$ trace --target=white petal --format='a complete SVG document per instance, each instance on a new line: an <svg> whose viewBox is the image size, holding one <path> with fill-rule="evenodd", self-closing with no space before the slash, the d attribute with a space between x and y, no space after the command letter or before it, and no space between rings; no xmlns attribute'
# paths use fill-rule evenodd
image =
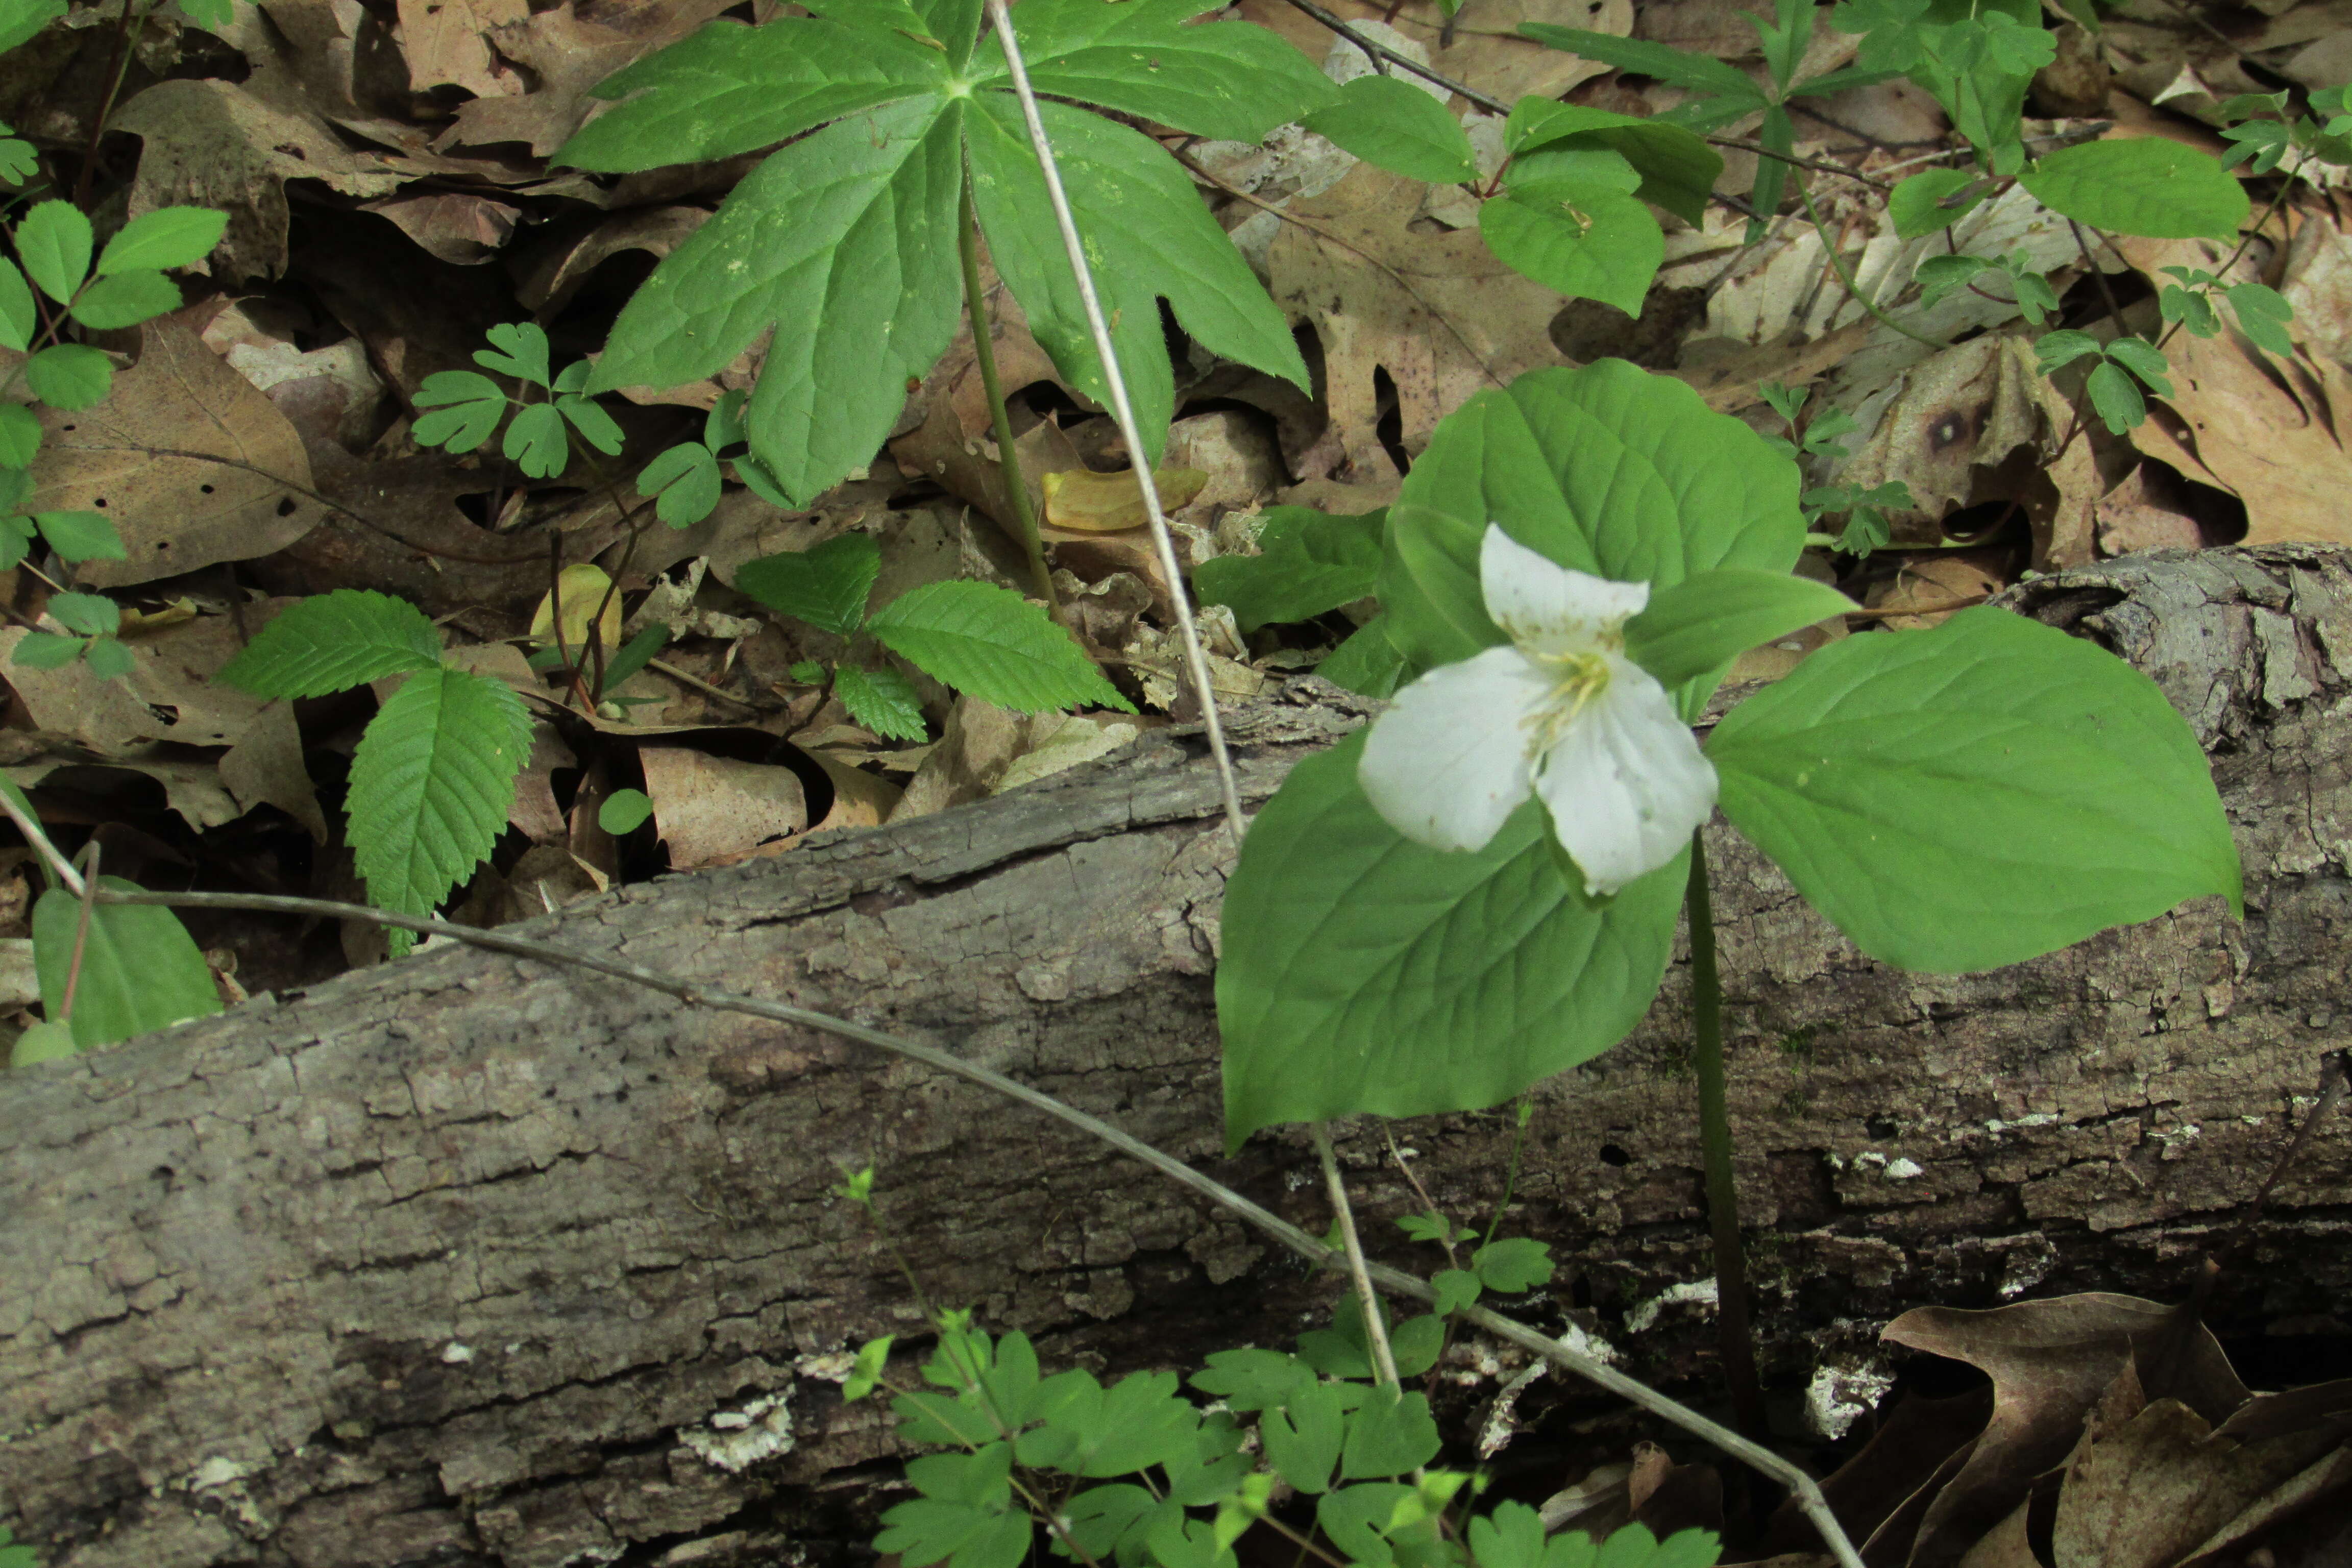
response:
<svg viewBox="0 0 2352 1568"><path fill-rule="evenodd" d="M1588 892L1597 896L1612 892L1671 860L1712 812L1718 786L1715 771L1656 679L1628 661L1612 657L1611 679L1540 763L1536 787L1550 813L1556 834L1585 875Z"/></svg>
<svg viewBox="0 0 2352 1568"><path fill-rule="evenodd" d="M1615 633L1622 622L1645 607L1650 589L1646 583L1618 583L1561 566L1509 538L1497 524L1490 523L1481 551L1482 592L1488 614L1521 648L1538 653L1582 653L1603 646L1622 646Z"/></svg>
<svg viewBox="0 0 2352 1568"><path fill-rule="evenodd" d="M1396 694L1393 706L1374 722L1360 763L1360 782L1375 808L1401 835L1436 848L1474 850L1484 847L1530 791L1530 731L1525 721L1549 691L1545 676L1513 647L1487 649L1469 659L1433 670Z"/></svg>

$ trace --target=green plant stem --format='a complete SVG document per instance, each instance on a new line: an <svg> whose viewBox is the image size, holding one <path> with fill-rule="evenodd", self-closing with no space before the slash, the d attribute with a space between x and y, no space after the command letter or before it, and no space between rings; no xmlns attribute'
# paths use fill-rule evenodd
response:
<svg viewBox="0 0 2352 1568"><path fill-rule="evenodd" d="M1528 1137L1528 1130L1532 1119L1532 1093L1523 1091L1515 1103L1515 1131L1502 1192L1481 1241L1482 1247L1492 1244L1512 1200Z"/></svg>
<svg viewBox="0 0 2352 1568"><path fill-rule="evenodd" d="M1829 264L1849 295L1872 317L1884 325L1932 349L1940 351L1949 345L1897 322L1861 290L1855 279L1844 265L1835 240L1829 233L1802 179L1792 174L1790 180L1800 196L1810 222L1822 241Z"/></svg>
<svg viewBox="0 0 2352 1568"><path fill-rule="evenodd" d="M972 333L974 354L991 414L1001 476L1007 489L1014 521L1030 568L1033 590L1050 608L1058 608L1058 600L1044 554L1040 526L1022 472L992 344L992 326L981 280L978 247L978 226L971 189L971 174L967 163L960 202L958 241L964 290Z"/></svg>
<svg viewBox="0 0 2352 1568"><path fill-rule="evenodd" d="M1769 1434L1748 1316L1748 1300L1733 1159L1733 1136L1727 1111L1721 1022L1722 995L1717 968L1705 851L1701 837L1694 833L1686 903L1692 957L1694 1026L1706 1192L1715 1259L1721 1352L1738 1429L1753 1442L1767 1442Z"/></svg>
<svg viewBox="0 0 2352 1568"><path fill-rule="evenodd" d="M1366 1339L1377 1382L1402 1386L1377 1295L1367 1265L1344 1182L1329 1136L1328 1123L1318 1121L1310 1124L1310 1134L1318 1157L1328 1194L1340 1230L1346 1258L1363 1316Z"/></svg>
<svg viewBox="0 0 2352 1568"><path fill-rule="evenodd" d="M134 17L133 0L123 0L123 12L118 23L108 68L110 84L91 124L72 197L73 205L86 212L89 207L97 156L105 127L122 88L131 60L136 31L142 31L148 13L139 11Z"/></svg>

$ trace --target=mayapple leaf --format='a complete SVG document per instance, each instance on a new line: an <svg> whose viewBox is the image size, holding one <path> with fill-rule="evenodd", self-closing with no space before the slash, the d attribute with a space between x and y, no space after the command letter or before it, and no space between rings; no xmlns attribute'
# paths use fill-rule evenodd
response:
<svg viewBox="0 0 2352 1568"><path fill-rule="evenodd" d="M1449 854L1404 840L1374 811L1355 778L1361 736L1300 763L1256 819L1225 894L1223 957L1216 973L1229 1147L1265 1125L1361 1113L1404 1116L1486 1108L1609 1048L1641 1019L1664 972L1687 868L1683 857L1596 904L1559 873L1541 805L1526 804L1483 851Z"/></svg>
<svg viewBox="0 0 2352 1568"><path fill-rule="evenodd" d="M1194 586L1202 603L1227 605L1244 634L1268 624L1303 621L1372 595L1381 561L1384 510L1359 516L1330 516L1305 507L1279 506L1264 512L1256 555L1222 555L1202 563L1193 572Z"/></svg>
<svg viewBox="0 0 2352 1568"><path fill-rule="evenodd" d="M845 637L856 632L866 620L867 600L880 568L880 549L872 535L856 531L844 533L803 552L782 552L747 562L736 571L735 586L776 611Z"/></svg>
<svg viewBox="0 0 2352 1568"><path fill-rule="evenodd" d="M1360 158L1410 178L1431 184L1463 183L1477 177L1475 157L1465 132L1442 101L1405 79L1392 75L1367 74L1342 85L1339 102L1306 116L1305 126Z"/></svg>
<svg viewBox="0 0 2352 1568"><path fill-rule="evenodd" d="M1670 689L1719 670L1738 654L1791 632L1859 608L1849 598L1823 584L1792 574L1746 568L1718 568L1696 574L1654 594L1645 609L1625 624L1626 655ZM1696 700L1702 705L1715 684L1711 679Z"/></svg>
<svg viewBox="0 0 2352 1568"><path fill-rule="evenodd" d="M65 889L50 889L37 900L32 921L35 963L45 1010L51 1020L62 1020L65 989L79 946L79 974L75 985L70 1022L73 1044L85 1051L222 1010L211 971L184 924L171 910L157 906L98 904L90 908L87 936L81 936L82 901ZM100 878L100 886L118 891L141 891L136 883L110 876Z"/></svg>
<svg viewBox="0 0 2352 1568"><path fill-rule="evenodd" d="M1226 234L1208 214L1184 171L1150 138L1097 115L1048 101L1039 107L1081 235L1118 237L1095 266L1096 280L1150 462L1158 464L1173 401L1173 380L1158 305L1165 300L1183 329L1207 351L1307 387L1307 372L1289 327ZM999 92L977 96L967 121L976 207L993 262L1026 311L1030 329L1073 387L1107 405L1109 392L1039 169L1015 100Z"/></svg>
<svg viewBox="0 0 2352 1568"><path fill-rule="evenodd" d="M513 806L515 779L530 748L530 721L519 695L504 682L439 666L411 674L370 721L353 754L350 775L347 837L371 900L382 909L427 917L460 879L486 860ZM387 932L394 956L406 952L414 936L397 930Z"/></svg>
<svg viewBox="0 0 2352 1568"><path fill-rule="evenodd" d="M2160 135L2085 142L2054 151L2026 170L2019 182L2046 206L2089 227L2124 235L2160 238L2225 237L2235 234L2250 216L2251 203L2242 184L2214 156Z"/></svg>
<svg viewBox="0 0 2352 1568"><path fill-rule="evenodd" d="M972 581L943 581L920 585L898 597L868 617L865 627L887 647L942 683L1002 707L1026 713L1093 705L1134 711L1073 638L1040 607L1007 589Z"/></svg>
<svg viewBox="0 0 2352 1568"><path fill-rule="evenodd" d="M297 601L276 616L217 675L231 687L262 697L297 699L322 696L361 686L394 674L428 670L440 664L442 635L425 613L405 601L368 590L341 589Z"/></svg>
<svg viewBox="0 0 2352 1568"><path fill-rule="evenodd" d="M1801 551L1804 530L1797 468L1740 421L1708 410L1688 384L1612 359L1580 367L1529 372L1504 390L1483 391L1440 424L1391 508L1380 586L1388 636L1414 671L1465 658L1504 639L1486 613L1479 576L1479 548L1488 521L1561 565L1617 581L1647 581L1659 592L1699 572L1727 565L1786 574Z"/></svg>
<svg viewBox="0 0 2352 1568"><path fill-rule="evenodd" d="M168 206L150 211L131 221L109 241L98 258L96 271L102 278L139 269L168 269L192 267L202 261L221 240L229 215L220 210L192 206Z"/></svg>
<svg viewBox="0 0 2352 1568"><path fill-rule="evenodd" d="M668 388L719 371L772 324L780 324L745 417L752 449L790 496L803 501L872 458L905 405L908 378L926 374L951 341L961 300L954 226L961 178L960 126L968 111L961 104L924 97L858 115L819 131L772 157L736 188L719 212L666 258L624 310L587 385L594 392L637 384Z"/></svg>
<svg viewBox="0 0 2352 1568"><path fill-rule="evenodd" d="M1937 973L1975 972L2037 957L2108 928L2150 919L2191 898L2217 893L2240 905L2239 859L2202 750L2152 681L2099 647L1999 609L1966 609L1932 631L1854 637L1816 651L1790 676L1749 699L1718 724L1706 749L1719 775L1724 813L1864 952L1899 968Z"/></svg>
<svg viewBox="0 0 2352 1568"><path fill-rule="evenodd" d="M69 303L89 272L94 238L89 219L70 202L54 199L34 204L18 224L13 237L19 258L33 282L59 305Z"/></svg>

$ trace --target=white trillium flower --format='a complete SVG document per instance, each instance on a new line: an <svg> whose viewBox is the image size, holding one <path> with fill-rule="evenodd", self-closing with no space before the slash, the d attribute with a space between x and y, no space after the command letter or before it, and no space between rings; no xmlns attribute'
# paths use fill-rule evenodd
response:
<svg viewBox="0 0 2352 1568"><path fill-rule="evenodd" d="M1360 762L1360 782L1380 815L1402 836L1436 848L1475 850L1484 847L1532 792L1543 800L1559 841L1583 873L1588 894L1607 895L1673 859L1714 809L1717 777L1659 680L1623 656L1623 624L1647 605L1648 584L1613 582L1558 565L1489 524L1480 555L1486 609L1511 641L1426 674L1396 694L1393 707L1374 723Z"/></svg>

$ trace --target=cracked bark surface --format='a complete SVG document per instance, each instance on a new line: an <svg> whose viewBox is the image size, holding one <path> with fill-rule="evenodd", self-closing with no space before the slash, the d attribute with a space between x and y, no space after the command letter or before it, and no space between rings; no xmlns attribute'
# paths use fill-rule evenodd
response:
<svg viewBox="0 0 2352 1568"><path fill-rule="evenodd" d="M0 1517L50 1565L146 1567L803 1563L848 1556L858 1498L894 1449L877 1410L839 1401L837 1350L920 1323L898 1258L934 1300L1036 1334L1048 1362L1182 1366L1225 1344L1285 1342L1331 1291L1198 1201L1028 1111L839 1040L677 1007L619 984L474 952L451 950L8 1079L0 1114ZM2244 925L2210 900L2038 962L1973 978L1904 975L1864 960L1727 831L1714 838L1732 1081L1768 1368L1797 1381L1901 1310L2100 1287L2168 1296L2251 1194L2337 1040L2352 823L2352 566L2337 553L2281 549L2137 558L2034 581L2013 606L2108 644L2158 679L2210 749L2248 868ZM1326 1223L1303 1136L1272 1133L1223 1160L1211 983L1227 850L1197 743L1162 734L1121 757L989 802L742 868L636 888L524 927L533 935L946 1043L1171 1149L1317 1231ZM1660 1293L1707 1275L1679 965L1643 1028L1603 1058L1541 1087L1510 1228L1550 1241L1563 1264L1553 1300L1661 1379L1705 1373L1711 1326ZM2226 1300L2240 1323L2321 1329L2352 1281L2352 1140L2339 1121L2284 1184ZM1308 681L1236 724L1247 795L1262 800L1294 760L1360 721L1362 709ZM1495 1198L1510 1128L1499 1113L1400 1127L1433 1195L1460 1215ZM1343 1141L1374 1244L1410 1267L1387 1217L1421 1207L1369 1127ZM842 1166L876 1163L888 1241L828 1193Z"/></svg>

